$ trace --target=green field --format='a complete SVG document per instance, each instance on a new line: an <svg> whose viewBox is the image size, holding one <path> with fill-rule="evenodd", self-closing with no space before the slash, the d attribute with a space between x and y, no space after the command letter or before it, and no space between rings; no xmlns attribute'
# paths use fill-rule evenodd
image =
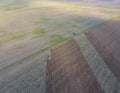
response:
<svg viewBox="0 0 120 93"><path fill-rule="evenodd" d="M89 31L93 28L97 27L112 19L120 16L120 12L119 14L120 9L114 6L109 7L107 6L100 6L89 4L77 4L64 2L44 1L34 1L34 0L29 2L18 4L20 3L1 3L0 6L0 93L45 93L45 83L46 59L50 49L58 44L68 40L75 37L81 36L81 34L87 31ZM73 33L77 33L74 36Z"/></svg>

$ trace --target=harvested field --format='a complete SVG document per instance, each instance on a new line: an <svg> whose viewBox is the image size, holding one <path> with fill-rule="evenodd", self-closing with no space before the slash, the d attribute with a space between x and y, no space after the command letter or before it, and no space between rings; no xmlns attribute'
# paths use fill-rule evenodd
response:
<svg viewBox="0 0 120 93"><path fill-rule="evenodd" d="M93 29L93 31L89 32L86 34L88 38L92 43L98 51L103 59L104 59L105 62L108 66L119 81L120 81L120 19L116 19L112 20L110 22L106 23L103 25L97 28Z"/></svg>
<svg viewBox="0 0 120 93"><path fill-rule="evenodd" d="M46 82L47 88L47 93L103 93L103 92L98 83L90 68L88 64L85 60L84 57L80 51L80 49L78 45L75 40L71 39L73 40L71 40L56 47L52 49L51 48L51 53L53 58L51 62L48 62L47 67L47 84Z"/></svg>

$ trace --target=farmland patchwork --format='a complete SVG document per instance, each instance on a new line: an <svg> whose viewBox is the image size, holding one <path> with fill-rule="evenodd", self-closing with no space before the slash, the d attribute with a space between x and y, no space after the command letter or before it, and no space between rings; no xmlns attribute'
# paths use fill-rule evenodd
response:
<svg viewBox="0 0 120 93"><path fill-rule="evenodd" d="M86 62L86 66L91 69L90 74L90 78L95 80L93 80L100 90L101 91L97 93L102 93L103 91L106 93L120 93L119 77L119 56L115 57L114 59L118 60L117 66L113 61L107 62L106 58L103 57L104 51L105 50L101 50L102 45L110 50L115 42L117 48L109 53L105 52L110 56L113 51L117 51L114 55L119 55L119 16L118 18L120 9L117 7L111 5L112 9L107 6L101 7L96 5L88 4L77 4L66 2L44 1L31 0L23 3L19 2L0 3L0 8L0 93L46 93L46 80L47 62L47 58L50 53L51 48L57 47L57 45L62 44L74 38L76 43L80 46L80 55L81 55L79 59L81 58ZM94 39L97 40L102 36L101 42L101 46L98 47L94 42L92 38L96 38ZM111 40L115 41L111 44L111 47L106 47L107 43L108 45ZM98 29L93 29L99 27L100 37L97 34ZM88 40L84 34L87 33ZM110 66L115 64L116 68ZM106 43L102 42L104 38ZM110 38L110 40L106 39L105 37ZM116 20L111 22L111 19ZM112 27L114 24L115 28ZM111 37L113 34L114 38ZM93 35L93 31L94 33L96 35ZM109 34L106 33L109 31ZM83 61L81 61L81 65L82 63ZM71 75L72 73L68 74ZM86 81L82 82L83 83Z"/></svg>

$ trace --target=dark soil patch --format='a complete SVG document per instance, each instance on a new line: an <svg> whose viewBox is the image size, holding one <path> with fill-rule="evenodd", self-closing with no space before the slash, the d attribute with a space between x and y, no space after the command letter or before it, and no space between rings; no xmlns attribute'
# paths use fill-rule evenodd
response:
<svg viewBox="0 0 120 93"><path fill-rule="evenodd" d="M120 81L120 19L116 19L114 20L113 20L99 27L100 28L93 29L93 31L86 33L86 34L88 38L97 50L101 56L104 60L105 62L114 74L119 81Z"/></svg>
<svg viewBox="0 0 120 93"><path fill-rule="evenodd" d="M97 81L90 68L88 64L85 60L84 57L80 51L80 49L76 41L72 39L73 40L71 40L56 47L52 49L51 50L52 57L52 61L47 63L47 75L46 79L47 79L46 83L47 87L47 93L103 93L103 92L100 87Z"/></svg>

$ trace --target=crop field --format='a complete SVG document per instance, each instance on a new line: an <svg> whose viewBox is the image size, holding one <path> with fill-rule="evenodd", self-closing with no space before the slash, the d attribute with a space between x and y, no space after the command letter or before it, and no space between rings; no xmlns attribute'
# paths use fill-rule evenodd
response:
<svg viewBox="0 0 120 93"><path fill-rule="evenodd" d="M81 33L87 32L91 30L93 28L97 27L114 18L118 17L120 13L120 9L114 6L108 7L110 6L98 6L90 4L80 4L68 2L43 1L38 1L32 0L27 2L1 3L0 4L0 93L45 93L46 91L45 87L46 87L45 81L46 69L46 63L47 57L49 53L49 49L50 49L55 46L74 37L77 37L81 35ZM73 33L77 33L74 36Z"/></svg>

